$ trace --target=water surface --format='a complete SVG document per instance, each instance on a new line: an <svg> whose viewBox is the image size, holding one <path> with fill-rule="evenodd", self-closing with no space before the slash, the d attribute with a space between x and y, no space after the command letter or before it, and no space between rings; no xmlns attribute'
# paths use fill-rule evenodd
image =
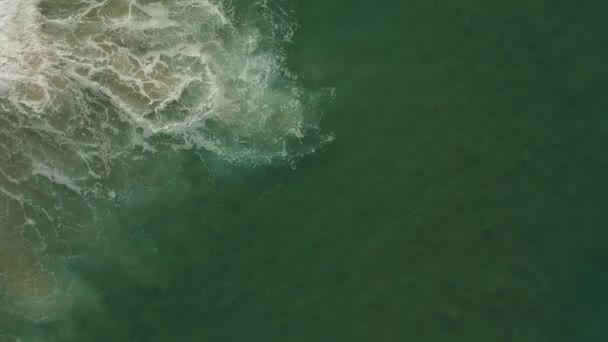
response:
<svg viewBox="0 0 608 342"><path fill-rule="evenodd" d="M307 155L285 162L282 148L265 139L268 131L283 134L282 126L244 125L240 119L208 129L231 147L218 153L205 148L170 148L177 142L164 136L155 141L160 151L131 163L122 190L130 195L118 204L106 196L96 206L94 246L68 261L52 254L83 287L77 303L54 321L31 323L12 316L1 322L7 334L51 341L447 341L598 341L606 339L606 307L606 212L608 124L604 114L608 104L603 94L607 86L605 5L595 0L571 5L560 2L432 2L310 0L280 3L288 10L287 23L299 23L292 42L276 41L284 53L280 64L298 79L286 77L273 90L282 94L292 86L312 97L335 88L335 100L301 102L289 112L320 123L311 140L291 139L287 155ZM252 155L251 145L265 147L256 167L224 156ZM233 2L235 23L245 23L253 1ZM148 118L153 128L185 118L153 115ZM252 126L259 135L241 138ZM322 138L333 134L337 139L325 145ZM57 0L48 10L62 7ZM139 114L150 111L131 106ZM243 55L232 51L226 58Z"/></svg>

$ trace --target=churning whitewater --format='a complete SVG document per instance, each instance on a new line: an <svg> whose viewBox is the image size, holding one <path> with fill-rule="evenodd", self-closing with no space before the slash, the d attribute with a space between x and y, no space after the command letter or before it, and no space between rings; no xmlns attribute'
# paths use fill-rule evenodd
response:
<svg viewBox="0 0 608 342"><path fill-rule="evenodd" d="M0 0L0 311L35 322L49 320L68 310L83 287L64 261L87 252L101 233L97 220L99 203L118 203L127 197L131 170L144 165L146 160L182 150L192 150L203 156L212 155L233 163L252 165L286 161L310 152L331 138L318 132L319 108L332 96L329 89L305 89L286 68L284 47L294 34L295 24L288 12L265 1L252 1L249 10L236 13L229 2L216 0Z"/></svg>

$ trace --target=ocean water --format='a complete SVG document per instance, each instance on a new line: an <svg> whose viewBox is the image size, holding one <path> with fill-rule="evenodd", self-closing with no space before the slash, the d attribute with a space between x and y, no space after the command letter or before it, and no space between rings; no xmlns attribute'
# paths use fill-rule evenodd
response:
<svg viewBox="0 0 608 342"><path fill-rule="evenodd" d="M0 0L0 341L578 341L604 341L608 335L606 230L608 121L605 91L608 87L606 5L596 0L573 4L562 2L400 1L288 0Z"/></svg>

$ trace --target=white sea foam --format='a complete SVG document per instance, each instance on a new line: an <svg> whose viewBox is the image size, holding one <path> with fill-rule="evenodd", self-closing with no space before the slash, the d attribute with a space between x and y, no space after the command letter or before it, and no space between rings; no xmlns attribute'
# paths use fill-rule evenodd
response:
<svg viewBox="0 0 608 342"><path fill-rule="evenodd" d="M46 48L39 35L41 19L37 6L38 0L26 0L20 1L0 0L0 96L7 97L17 94L21 101L27 102L32 106L48 101L48 97L46 81L42 74L50 59Z"/></svg>
<svg viewBox="0 0 608 342"><path fill-rule="evenodd" d="M65 290L74 279L69 276L56 277L51 264L87 250L99 234L96 224L96 208L99 203L123 201L127 195L130 170L159 151L193 149L236 163L252 165L287 160L312 151L331 137L318 133L318 106L328 92L307 90L284 68L285 54L282 46L291 39L296 24L285 12L270 11L263 0L254 3L246 16L236 21L224 0L0 0L0 252L19 261L17 265L0 263L0 297L12 311L33 320L52 317L58 303L65 307Z"/></svg>
<svg viewBox="0 0 608 342"><path fill-rule="evenodd" d="M43 49L39 36L40 15L37 8L38 0L26 0L20 1L0 0L0 45L2 48L0 51L0 77L3 81L10 80L16 80L32 76L40 72L38 65L28 63L31 59L36 57Z"/></svg>

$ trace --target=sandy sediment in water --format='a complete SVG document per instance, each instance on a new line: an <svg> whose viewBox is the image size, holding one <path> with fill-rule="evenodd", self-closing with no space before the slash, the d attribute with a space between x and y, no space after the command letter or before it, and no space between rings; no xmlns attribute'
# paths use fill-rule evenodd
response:
<svg viewBox="0 0 608 342"><path fill-rule="evenodd" d="M44 321L58 316L72 305L72 289L76 278L62 267L53 264L54 256L46 250L64 244L70 250L84 238L95 239L85 227L85 233L71 235L70 228L61 228L53 225L69 225L75 222L62 222L57 218L46 218L37 223L36 214L51 215L57 210L52 209L53 196L58 196L53 187L77 189L71 182L62 182L62 174L69 164L74 166L70 171L91 168L90 161L68 155L55 155L54 150L58 147L41 141L34 146L18 146L24 143L31 144L41 138L35 135L17 138L2 135L0 131L0 154L3 158L0 174L0 310L6 310L32 321ZM66 107L68 115L70 99L60 97L74 95L69 91L62 92L81 70L83 79L90 76L85 69L94 65L93 61L104 60L106 72L100 75L98 82L130 108L143 112L152 108L154 103L161 102L175 91L176 81L161 63L145 64L130 54L128 49L110 40L98 41L83 49L73 48L80 54L72 57L85 67L80 70L74 68L71 76L62 75L58 65L63 57L49 47L53 43L51 26L45 31L42 26L45 20L40 13L38 0L0 0L0 98L41 112L50 105ZM121 18L131 14L132 10L125 1L110 1L95 14L106 19L110 17ZM31 163L44 163L49 157L66 159L53 159L54 168L46 169ZM21 199L14 198L20 188L28 193ZM42 184L37 178L59 183L51 186ZM37 161L31 153L40 153L45 159ZM71 118L67 117L61 121L64 126ZM84 227L92 222L77 223ZM55 116L45 113L49 120ZM66 209L60 209L67 218ZM83 42L74 41L75 47ZM66 152L66 145L60 149ZM19 157L19 153L28 155Z"/></svg>
<svg viewBox="0 0 608 342"><path fill-rule="evenodd" d="M71 304L69 292L71 280L60 268L55 269L47 261L45 254L36 250L41 246L31 246L23 236L28 230L18 226L25 218L22 207L10 208L14 200L7 195L5 185L13 186L12 180L6 180L15 175L14 171L17 167L15 160L3 158L4 167L0 168L0 227L0 309L5 310L31 321L43 321L51 319L67 309ZM48 84L48 78L43 75L44 70L56 60L45 47L38 34L40 26L40 14L37 9L38 0L24 0L18 1L0 0L0 23L2 27L0 38L0 96L34 107L41 105L49 101ZM10 139L0 142L4 149L11 148ZM30 229L30 233L36 231L39 227ZM18 151L7 151L14 154Z"/></svg>
<svg viewBox="0 0 608 342"><path fill-rule="evenodd" d="M50 320L66 310L71 306L70 285L71 280L58 270L54 271L32 251L15 240L4 240L0 249L0 295L3 304L7 310L32 321L41 321Z"/></svg>

